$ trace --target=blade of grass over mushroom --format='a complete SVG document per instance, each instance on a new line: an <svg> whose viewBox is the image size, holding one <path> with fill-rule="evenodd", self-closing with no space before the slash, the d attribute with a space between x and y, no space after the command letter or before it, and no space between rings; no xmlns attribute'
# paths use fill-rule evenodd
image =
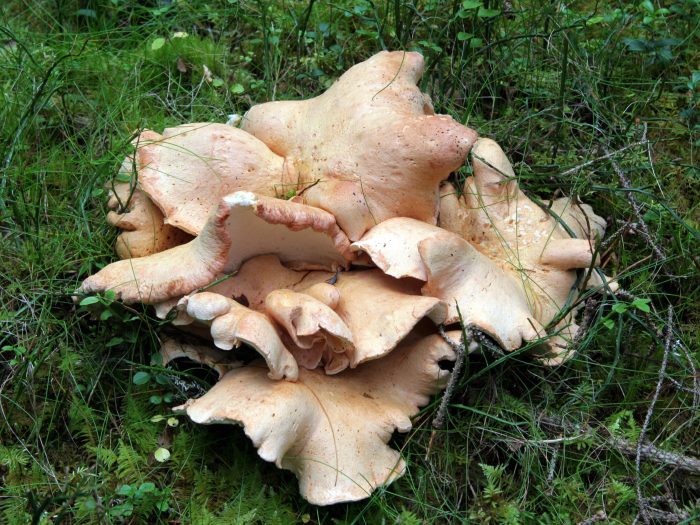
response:
<svg viewBox="0 0 700 525"><path fill-rule="evenodd" d="M570 356L566 348L577 331L569 306L572 294L580 293L574 286L578 281L576 270L595 267L594 248L591 238L593 232L601 233L604 222L589 209L579 205L574 211L567 211L565 200L557 204L565 217L573 222L573 229L560 217L556 219L529 199L519 188L513 169L501 148L493 140L481 138L477 140L472 152L473 164L473 175L465 180L464 194L461 198L448 186L443 187L441 202L442 219L441 225L458 234L486 256L506 274L515 279L521 300L525 302L516 310L527 313L519 325L529 335L525 339L531 340L545 335L543 327L556 318L558 325L558 335L549 339L547 345L553 355ZM576 239L569 237L575 231L585 234L584 238ZM560 316L561 310L566 309L568 314Z"/></svg>

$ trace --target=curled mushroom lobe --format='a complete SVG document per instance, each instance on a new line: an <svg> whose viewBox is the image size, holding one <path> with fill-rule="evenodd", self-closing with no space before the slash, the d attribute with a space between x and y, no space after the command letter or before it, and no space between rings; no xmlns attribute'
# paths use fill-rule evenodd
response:
<svg viewBox="0 0 700 525"><path fill-rule="evenodd" d="M393 431L408 432L412 416L446 385L451 373L438 363L455 359L454 342L439 328L444 325L457 339L463 327L481 331L508 352L526 346L542 364L556 365L572 357L578 296L588 287L607 291L617 287L597 268L596 241L604 235L605 222L588 206L571 199L557 199L545 210L525 195L502 148L446 115L435 114L429 97L416 87L424 68L422 55L411 52L382 52L348 70L323 95L307 100L262 103L249 109L239 129L215 123L185 124L159 132L141 131L111 190L108 222L121 230L116 247L119 259L83 281L77 295L113 291L122 302L149 304L170 325L161 350L164 364L188 358L215 369L220 379L206 394L177 408L198 423L240 425L262 458L296 474L302 496L317 505L359 500L401 476L407 465L388 443ZM470 153L473 173L458 190L445 180L468 160Z"/></svg>

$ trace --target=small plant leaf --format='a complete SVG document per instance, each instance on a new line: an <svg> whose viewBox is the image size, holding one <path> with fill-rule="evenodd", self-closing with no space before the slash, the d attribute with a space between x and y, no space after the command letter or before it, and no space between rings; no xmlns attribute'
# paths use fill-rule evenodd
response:
<svg viewBox="0 0 700 525"><path fill-rule="evenodd" d="M592 17L587 20L586 21L586 25L589 26L595 25L600 23L604 21L606 17L600 16L594 16L596 17Z"/></svg>
<svg viewBox="0 0 700 525"><path fill-rule="evenodd" d="M480 7L478 11L477 16L480 18L492 18L497 16L501 14L501 11L497 9L489 9L484 7Z"/></svg>
<svg viewBox="0 0 700 525"><path fill-rule="evenodd" d="M483 2L480 0L464 0L462 3L462 8L466 10L471 10L476 9L482 6Z"/></svg>
<svg viewBox="0 0 700 525"><path fill-rule="evenodd" d="M628 305L623 303L617 303L612 306L612 311L618 314L622 314L628 311Z"/></svg>
<svg viewBox="0 0 700 525"><path fill-rule="evenodd" d="M80 301L79 305L82 306L86 306L98 303L100 299L96 296L89 296Z"/></svg>
<svg viewBox="0 0 700 525"><path fill-rule="evenodd" d="M149 382L151 377L150 373L142 371L140 371L135 374L134 375L132 380L134 384L138 385L142 385L147 383Z"/></svg>
<svg viewBox="0 0 700 525"><path fill-rule="evenodd" d="M162 402L163 401L161 396L159 395L151 395L149 399L150 403L155 404L161 404Z"/></svg>
<svg viewBox="0 0 700 525"><path fill-rule="evenodd" d="M165 448L162 447L157 449L154 453L154 457L157 461L162 463L163 462L167 461L170 457L170 451Z"/></svg>
<svg viewBox="0 0 700 525"><path fill-rule="evenodd" d="M648 299L643 299L640 298L636 299L631 303L633 307L641 311L646 313L650 313L651 310L649 305L651 301Z"/></svg>
<svg viewBox="0 0 700 525"><path fill-rule="evenodd" d="M165 38L161 37L157 37L152 43L151 46L151 50L155 51L160 49L164 46L165 42Z"/></svg>

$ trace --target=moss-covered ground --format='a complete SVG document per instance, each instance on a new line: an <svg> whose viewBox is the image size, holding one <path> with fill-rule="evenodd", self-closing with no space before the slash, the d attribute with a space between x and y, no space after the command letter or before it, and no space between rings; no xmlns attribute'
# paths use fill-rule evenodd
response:
<svg viewBox="0 0 700 525"><path fill-rule="evenodd" d="M0 3L0 523L207 523L552 523L700 522L700 472L695 464L678 465L673 462L700 457L699 288L700 4L697 0L583 2L538 1L338 0L334 1L196 0L7 0ZM602 266L633 295L601 298L572 362L550 370L521 354L472 356L451 403L443 430L431 429L439 398L416 418L413 432L393 439L409 465L405 477L363 502L318 509L299 498L295 477L261 460L240 428L195 426L184 419L168 419L170 407L184 399L166 370L151 363L162 328L150 310L110 304L76 307L70 296L81 280L113 259L114 230L105 224L105 182L115 176L135 130L198 121L220 122L260 101L311 97L324 91L345 69L382 49L420 49L428 62L422 88L432 96L436 108L502 143L526 192L545 201L554 194L580 196L609 221L601 249ZM646 238L628 197L634 196L650 234ZM635 456L640 438L657 449L643 449L638 467ZM166 461L157 461L153 453L162 447L171 453Z"/></svg>

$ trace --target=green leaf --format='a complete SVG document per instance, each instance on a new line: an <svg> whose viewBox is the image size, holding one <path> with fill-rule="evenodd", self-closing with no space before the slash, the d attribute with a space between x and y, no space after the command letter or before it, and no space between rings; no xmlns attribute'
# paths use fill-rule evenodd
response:
<svg viewBox="0 0 700 525"><path fill-rule="evenodd" d="M600 23L604 21L605 17L601 16L596 16L590 18L586 20L586 25L589 26L595 25Z"/></svg>
<svg viewBox="0 0 700 525"><path fill-rule="evenodd" d="M628 49L633 52L644 52L648 51L649 47L648 42L642 39L630 39L628 38L623 40Z"/></svg>
<svg viewBox="0 0 700 525"><path fill-rule="evenodd" d="M111 302L115 300L116 298L116 292L113 290L108 290L103 293L104 300L105 299Z"/></svg>
<svg viewBox="0 0 700 525"><path fill-rule="evenodd" d="M100 299L96 296L89 296L80 301L79 305L82 306L86 306L98 303Z"/></svg>
<svg viewBox="0 0 700 525"><path fill-rule="evenodd" d="M104 345L108 348L119 345L120 344L124 342L123 338L119 337L113 337Z"/></svg>
<svg viewBox="0 0 700 525"><path fill-rule="evenodd" d="M633 307L641 311L646 313L650 313L651 310L649 305L651 301L650 299L646 299L636 298L631 304Z"/></svg>
<svg viewBox="0 0 700 525"><path fill-rule="evenodd" d="M649 0L644 0L644 1L640 3L640 7L650 13L653 14L655 10L654 9L653 3Z"/></svg>
<svg viewBox="0 0 700 525"><path fill-rule="evenodd" d="M501 11L497 9L490 9L482 7L480 7L478 12L477 15L479 18L492 18L497 16L501 14Z"/></svg>
<svg viewBox="0 0 700 525"><path fill-rule="evenodd" d="M140 371L135 374L134 375L132 380L134 384L139 385L143 385L149 382L151 377L150 373L142 371Z"/></svg>
<svg viewBox="0 0 700 525"><path fill-rule="evenodd" d="M157 449L154 453L154 457L157 461L162 463L163 462L167 461L170 457L170 451L165 448L161 448L163 447Z"/></svg>
<svg viewBox="0 0 700 525"><path fill-rule="evenodd" d="M133 486L127 484L123 484L118 490L116 494L124 496L129 496L134 494L136 490Z"/></svg>
<svg viewBox="0 0 700 525"><path fill-rule="evenodd" d="M457 39L460 41L465 41L470 39L474 36L472 33L460 32L457 35Z"/></svg>
<svg viewBox="0 0 700 525"><path fill-rule="evenodd" d="M476 9L482 6L483 2L480 0L464 0L462 3L462 8L466 10L471 10Z"/></svg>
<svg viewBox="0 0 700 525"><path fill-rule="evenodd" d="M150 403L155 404L157 405L162 403L162 397L159 395L151 395L149 399Z"/></svg>
<svg viewBox="0 0 700 525"><path fill-rule="evenodd" d="M232 85L229 89L231 93L236 94L243 94L245 91L245 87L241 84L237 83Z"/></svg>
<svg viewBox="0 0 700 525"><path fill-rule="evenodd" d="M176 427L179 425L179 421L178 419L174 417L171 417L167 419L167 425L171 427Z"/></svg>
<svg viewBox="0 0 700 525"><path fill-rule="evenodd" d="M157 37L152 43L151 46L151 50L155 51L160 49L164 46L165 42L165 38L161 37Z"/></svg>
<svg viewBox="0 0 700 525"><path fill-rule="evenodd" d="M80 9L75 12L75 16L80 16L88 18L97 18L97 15L94 9Z"/></svg>
<svg viewBox="0 0 700 525"><path fill-rule="evenodd" d="M152 482L145 482L140 485L138 491L146 493L155 491L156 487L154 483Z"/></svg>
<svg viewBox="0 0 700 525"><path fill-rule="evenodd" d="M615 324L613 320L611 319L606 319L603 321L603 325L607 328L611 330L614 328Z"/></svg>
<svg viewBox="0 0 700 525"><path fill-rule="evenodd" d="M219 87L223 86L224 82L222 79L218 78L214 78L212 82L212 85L215 87Z"/></svg>
<svg viewBox="0 0 700 525"><path fill-rule="evenodd" d="M612 306L612 310L614 313L621 314L626 313L628 309L628 305L624 303L616 303Z"/></svg>

